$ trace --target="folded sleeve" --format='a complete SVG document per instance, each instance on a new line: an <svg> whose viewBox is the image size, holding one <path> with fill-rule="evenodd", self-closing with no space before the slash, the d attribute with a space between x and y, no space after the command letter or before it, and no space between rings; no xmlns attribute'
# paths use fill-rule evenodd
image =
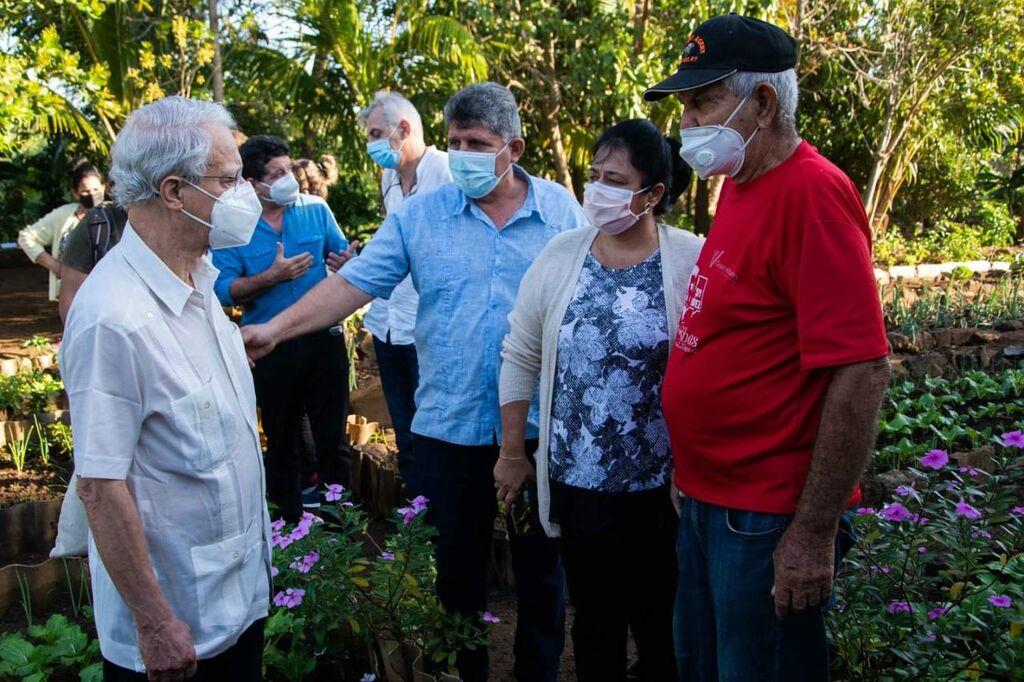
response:
<svg viewBox="0 0 1024 682"><path fill-rule="evenodd" d="M410 272L410 265L404 228L399 217L400 211L389 215L373 237L358 256L348 261L337 273L353 285L370 295L379 298L390 298L392 292Z"/></svg>
<svg viewBox="0 0 1024 682"><path fill-rule="evenodd" d="M60 207L48 213L36 222L20 231L18 237L18 245L34 263L47 247L53 243L59 229L63 223L66 212Z"/></svg>
<svg viewBox="0 0 1024 682"><path fill-rule="evenodd" d="M788 266L787 287L795 306L801 367L806 370L852 364L887 356L888 349L879 295L875 281L866 227L849 220L835 219L813 220L804 227L798 249Z"/></svg>
<svg viewBox="0 0 1024 682"><path fill-rule="evenodd" d="M125 331L98 324L75 333L63 343L60 368L69 399L74 442L76 475L88 478L125 479L132 463L140 435L143 416L143 402L138 369L135 362L138 352Z"/></svg>

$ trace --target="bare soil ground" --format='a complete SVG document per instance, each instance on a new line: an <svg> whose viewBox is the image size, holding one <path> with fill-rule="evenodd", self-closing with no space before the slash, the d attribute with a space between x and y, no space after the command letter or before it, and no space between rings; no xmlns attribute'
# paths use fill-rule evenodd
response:
<svg viewBox="0 0 1024 682"><path fill-rule="evenodd" d="M48 301L48 272L40 266L28 264L22 266L0 268L0 356L11 356L28 354L20 345L35 334L45 334L53 341L59 341L62 329L57 310L57 303Z"/></svg>

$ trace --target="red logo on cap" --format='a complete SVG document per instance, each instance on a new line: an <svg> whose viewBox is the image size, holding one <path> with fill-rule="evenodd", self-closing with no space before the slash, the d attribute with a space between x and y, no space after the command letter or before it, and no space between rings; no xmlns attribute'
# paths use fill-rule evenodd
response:
<svg viewBox="0 0 1024 682"><path fill-rule="evenodd" d="M691 63L697 61L701 55L705 54L706 50L705 41L699 36L693 35L684 50L680 62L682 64Z"/></svg>

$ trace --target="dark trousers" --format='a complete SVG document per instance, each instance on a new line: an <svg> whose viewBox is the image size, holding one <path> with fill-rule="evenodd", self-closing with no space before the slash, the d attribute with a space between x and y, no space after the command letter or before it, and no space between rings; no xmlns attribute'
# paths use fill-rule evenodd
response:
<svg viewBox="0 0 1024 682"><path fill-rule="evenodd" d="M338 483L349 487L351 460L346 431L348 408L348 364L344 336L331 334L325 330L286 341L257 363L253 372L257 401L261 410L263 428L267 437L268 449L266 464L269 501L277 505L282 516L289 521L297 520L301 513L300 476L303 468L301 464L301 427L304 414L308 416L316 453L316 472L322 484Z"/></svg>
<svg viewBox="0 0 1024 682"><path fill-rule="evenodd" d="M410 429L415 412L415 394L418 384L418 359L415 344L401 345L393 344L388 340L379 339L373 336L373 343L383 391L395 434L398 451L398 467L410 497L419 494L415 483L413 435Z"/></svg>
<svg viewBox="0 0 1024 682"><path fill-rule="evenodd" d="M619 682L626 678L628 631L632 631L638 655L640 679L651 682L666 682L676 678L676 665L672 635L674 598L677 581L675 543L677 519L666 492L662 513L628 536L604 533L593 535L562 525L559 545L568 583L569 597L575 613L572 632L577 679L581 682Z"/></svg>
<svg viewBox="0 0 1024 682"><path fill-rule="evenodd" d="M415 440L419 492L430 500L426 520L436 527L437 589L441 603L447 610L478 618L487 606L487 577L494 523L497 510L493 471L498 455L498 446L462 446L416 435ZM564 575L555 541L540 533L519 536L509 532L517 595L517 626L514 644L516 678L523 682L553 682L557 679L559 660L564 644L565 619L564 604ZM460 652L458 663L460 677L467 682L487 680L488 658L486 649ZM534 441L526 450L532 452L536 445Z"/></svg>
<svg viewBox="0 0 1024 682"><path fill-rule="evenodd" d="M262 678L262 663L264 644L264 627L265 619L260 619L249 627L232 647L212 658L198 661L196 676L189 678L189 682L222 682L227 679L233 682L260 682ZM140 673L120 667L104 659L103 664L103 678L105 682L145 682L148 678L146 673Z"/></svg>
<svg viewBox="0 0 1024 682"><path fill-rule="evenodd" d="M677 539L679 580L675 613L675 637L680 680L687 682L828 682L830 665L825 623L825 608L810 608L782 621L776 615L771 591L774 583L773 553L793 516L730 509L688 498L684 501ZM836 565L852 544L850 519L844 514L836 540Z"/></svg>

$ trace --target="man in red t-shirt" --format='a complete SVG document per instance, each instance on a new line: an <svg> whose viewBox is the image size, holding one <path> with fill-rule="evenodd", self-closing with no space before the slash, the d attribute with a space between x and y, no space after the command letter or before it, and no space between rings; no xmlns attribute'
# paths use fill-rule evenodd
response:
<svg viewBox="0 0 1024 682"><path fill-rule="evenodd" d="M780 28L752 19L728 14L698 26L685 49L677 72L644 94L651 101L674 92L683 104L681 156L703 177L727 175L709 236L693 273L661 392L675 459L676 500L680 514L676 644L682 680L827 680L829 667L823 612L831 592L843 511L860 496L856 485L872 451L878 410L889 376L886 339L870 254L870 230L858 193L848 177L798 136L794 125L797 93L795 41Z"/></svg>

